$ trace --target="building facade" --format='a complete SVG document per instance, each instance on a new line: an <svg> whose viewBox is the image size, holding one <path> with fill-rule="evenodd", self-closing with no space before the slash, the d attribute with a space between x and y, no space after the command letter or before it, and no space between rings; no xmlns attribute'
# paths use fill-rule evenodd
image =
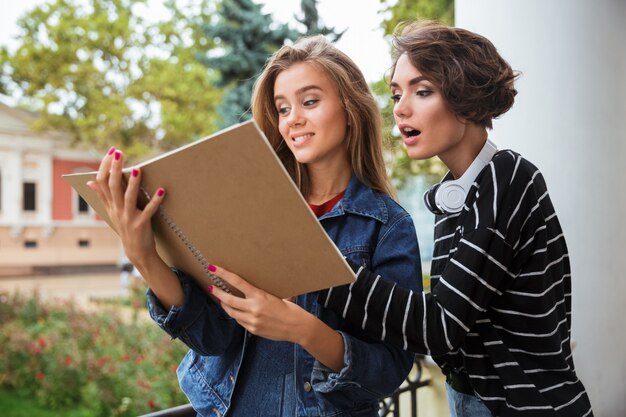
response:
<svg viewBox="0 0 626 417"><path fill-rule="evenodd" d="M115 234L62 178L63 174L96 170L102 157L95 152L71 146L71 140L63 134L33 131L30 127L36 118L35 114L0 104L0 276L32 274L59 271L92 269L113 267L118 264L120 256L120 245Z"/></svg>

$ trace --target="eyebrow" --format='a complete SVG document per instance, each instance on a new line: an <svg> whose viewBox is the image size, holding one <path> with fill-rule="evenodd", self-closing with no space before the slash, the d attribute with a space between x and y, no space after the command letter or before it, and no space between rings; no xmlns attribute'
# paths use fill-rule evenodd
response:
<svg viewBox="0 0 626 417"><path fill-rule="evenodd" d="M425 76L421 75L410 80L408 84L410 85L408 86L412 86L416 84L417 84L422 81L427 81L427 79ZM390 84L390 87L398 87L399 85L395 82L392 81Z"/></svg>
<svg viewBox="0 0 626 417"><path fill-rule="evenodd" d="M315 85L308 85L302 87L295 91L295 95L300 95L308 91L312 90L316 90L323 91L319 86ZM282 95L278 95L274 97L274 101L275 101L286 98Z"/></svg>

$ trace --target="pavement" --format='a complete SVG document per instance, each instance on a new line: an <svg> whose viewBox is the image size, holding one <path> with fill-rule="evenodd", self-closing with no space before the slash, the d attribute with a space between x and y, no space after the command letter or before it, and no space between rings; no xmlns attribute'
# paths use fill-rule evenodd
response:
<svg viewBox="0 0 626 417"><path fill-rule="evenodd" d="M42 299L51 300L67 300L71 299L79 303L86 303L95 298L110 298L124 295L119 273L104 272L102 273L93 273L58 275L44 275L20 277L0 277L0 293L7 292L12 293L17 292L27 295L37 291Z"/></svg>

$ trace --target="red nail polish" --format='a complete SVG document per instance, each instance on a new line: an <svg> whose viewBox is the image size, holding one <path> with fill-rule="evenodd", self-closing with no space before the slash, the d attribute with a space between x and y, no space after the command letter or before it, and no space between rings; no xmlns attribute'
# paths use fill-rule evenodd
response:
<svg viewBox="0 0 626 417"><path fill-rule="evenodd" d="M132 175L133 177L137 177L139 173L139 170L135 168L133 168L132 171Z"/></svg>
<svg viewBox="0 0 626 417"><path fill-rule="evenodd" d="M209 293L212 293L213 291L213 286L211 285L209 285L208 288L207 287Z"/></svg>
<svg viewBox="0 0 626 417"><path fill-rule="evenodd" d="M115 147L111 147L108 152L107 155L109 155L113 154L114 150L115 152Z"/></svg>
<svg viewBox="0 0 626 417"><path fill-rule="evenodd" d="M115 160L119 160L121 156L121 152L117 151L115 151Z"/></svg>
<svg viewBox="0 0 626 417"><path fill-rule="evenodd" d="M207 268L210 272L215 272L217 268L216 267L215 265L209 264Z"/></svg>
<svg viewBox="0 0 626 417"><path fill-rule="evenodd" d="M157 192L157 196L160 197L164 195L165 191L163 188L159 188Z"/></svg>

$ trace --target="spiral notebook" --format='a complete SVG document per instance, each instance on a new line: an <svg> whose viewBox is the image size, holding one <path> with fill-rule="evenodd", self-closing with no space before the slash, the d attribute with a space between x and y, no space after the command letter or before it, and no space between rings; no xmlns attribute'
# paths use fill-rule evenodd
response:
<svg viewBox="0 0 626 417"><path fill-rule="evenodd" d="M139 206L143 206L158 187L166 188L166 196L152 222L158 252L167 264L189 273L204 291L210 285L216 285L235 293L241 293L207 271L208 263L222 266L238 274L254 285L282 298L289 297L355 281L354 274L340 252L321 226L261 131L252 120L226 129L139 164L142 172L142 180ZM96 194L85 184L95 178L96 172L63 175L63 177L111 227L115 230ZM123 170L126 180L132 167Z"/></svg>

